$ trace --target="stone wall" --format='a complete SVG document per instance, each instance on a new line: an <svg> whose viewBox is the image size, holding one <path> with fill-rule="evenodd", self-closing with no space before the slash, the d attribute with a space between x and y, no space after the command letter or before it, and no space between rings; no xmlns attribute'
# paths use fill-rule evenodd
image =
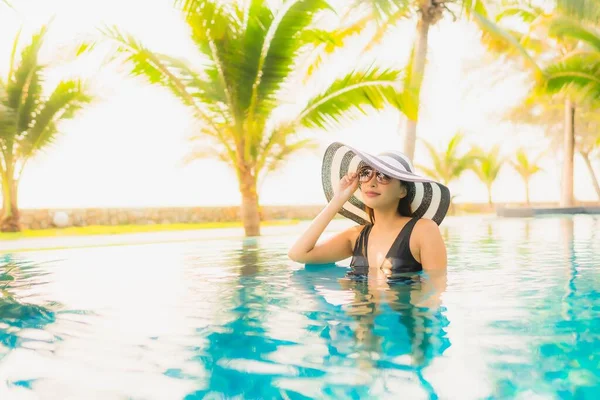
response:
<svg viewBox="0 0 600 400"><path fill-rule="evenodd" d="M100 225L123 225L127 224L138 225L184 223L222 222L239 221L240 215L239 207L175 207L171 208L106 208L84 209L20 209L22 229L44 229L57 227ZM261 211L262 220L312 219L320 212L323 206L262 206Z"/></svg>
<svg viewBox="0 0 600 400"><path fill-rule="evenodd" d="M44 229L58 227L98 225L123 225L127 224L138 225L184 223L223 222L239 221L240 216L239 207L184 207L162 208L112 208L68 209L27 209L21 210L21 221L23 229ZM261 206L261 220L289 220L293 219L310 220L317 216L325 205L309 205L305 206ZM500 204L491 206L484 204L454 204L454 213L458 215L476 213L496 213L496 207L521 207L526 205L517 203L507 204ZM532 207L541 207L556 206L556 203L535 203ZM580 202L577 206L599 206L599 202Z"/></svg>

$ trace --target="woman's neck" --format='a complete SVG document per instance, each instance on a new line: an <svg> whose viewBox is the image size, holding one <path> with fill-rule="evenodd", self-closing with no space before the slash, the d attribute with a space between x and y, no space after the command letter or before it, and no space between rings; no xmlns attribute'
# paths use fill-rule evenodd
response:
<svg viewBox="0 0 600 400"><path fill-rule="evenodd" d="M402 218L398 213L397 208L391 208L387 209L373 209L375 220L375 225L384 230L393 229L397 226L398 220Z"/></svg>

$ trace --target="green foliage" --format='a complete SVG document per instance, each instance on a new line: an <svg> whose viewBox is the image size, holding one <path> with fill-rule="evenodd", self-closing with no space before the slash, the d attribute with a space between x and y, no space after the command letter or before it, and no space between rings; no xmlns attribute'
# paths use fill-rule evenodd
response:
<svg viewBox="0 0 600 400"><path fill-rule="evenodd" d="M434 145L429 142L422 140L428 152L432 162L432 167L417 165L426 175L446 185L455 180L459 179L465 171L473 169L478 159L479 155L477 149L471 149L465 153L461 152L460 147L464 139L464 135L458 131L450 140L444 148L440 150L436 149Z"/></svg>
<svg viewBox="0 0 600 400"><path fill-rule="evenodd" d="M61 121L73 118L76 112L91 101L91 97L86 93L81 82L76 80L61 81L47 97L43 93L43 76L46 66L38 62L38 55L48 28L44 27L32 36L31 43L22 48L19 59L16 57L19 35L15 38L8 77L6 81L0 80L0 143L2 163L0 169L1 174L13 173L9 178L18 180L20 171L28 159L52 143L59 131L59 125Z"/></svg>
<svg viewBox="0 0 600 400"><path fill-rule="evenodd" d="M531 159L527 153L523 148L519 148L515 154L514 160L510 160L509 163L522 178L525 182L529 182L532 176L542 171L542 169L539 164L539 160L541 156L539 156L535 159Z"/></svg>
<svg viewBox="0 0 600 400"><path fill-rule="evenodd" d="M91 98L86 92L81 82L76 80L61 81L49 95L44 95L44 73L47 67L39 62L38 56L48 29L45 26L32 36L30 43L22 48L18 58L19 34L14 38L10 59L9 72L6 80L0 79L0 175L3 193L3 219L0 228L4 230L19 230L17 195L19 181L23 170L29 159L53 143L59 132L60 122L74 117L77 111L90 102Z"/></svg>
<svg viewBox="0 0 600 400"><path fill-rule="evenodd" d="M327 88L307 101L304 107L298 107L297 113L282 121L275 121L274 116L292 87L292 83L297 76L304 77L315 71L314 55L324 48L329 51L343 43L345 36L334 29L324 29L316 24L320 16L332 10L325 0L293 0L285 2L281 8L272 8L266 0L254 0L246 2L222 2L214 0L181 0L174 3L181 9L193 40L206 62L202 65L194 65L150 50L132 36L122 33L116 28L106 28L104 32L118 44L120 52L132 66L132 75L144 75L150 82L166 87L186 105L192 109L199 123L198 134L193 137L196 145L187 160L212 155L232 166L239 173L250 173L255 179L278 167L291 155L315 144L301 135L302 128L330 128L352 119L369 108L380 109L390 104L402 109L403 103L395 87L401 72L374 67L361 71L352 71L335 81ZM216 146L218 152L207 152L203 145L208 136Z"/></svg>

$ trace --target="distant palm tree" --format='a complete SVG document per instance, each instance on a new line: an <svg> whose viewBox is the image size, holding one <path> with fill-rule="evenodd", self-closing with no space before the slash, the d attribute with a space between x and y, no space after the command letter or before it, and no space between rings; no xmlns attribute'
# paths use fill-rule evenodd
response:
<svg viewBox="0 0 600 400"><path fill-rule="evenodd" d="M563 100L559 95L554 96L531 96L522 103L517 105L505 115L511 122L543 127L545 135L550 141L550 146L561 152L564 146L564 137L563 133L565 121ZM575 132L575 150L580 154L584 161L597 194L600 200L600 184L591 162L599 152L598 137L600 133L600 101L588 100L578 102L575 124L577 128Z"/></svg>
<svg viewBox="0 0 600 400"><path fill-rule="evenodd" d="M528 155L525 150L521 148L516 151L515 159L510 161L511 165L522 178L525 184L526 192L526 202L528 206L530 203L530 188L529 188L531 177L536 174L542 170L538 163L539 157L534 160L530 160Z"/></svg>
<svg viewBox="0 0 600 400"><path fill-rule="evenodd" d="M483 41L494 51L505 54L513 55L517 54L530 68L536 81L532 92L536 97L558 93L562 94L564 119L563 136L563 178L560 202L562 206L571 206L574 201L574 169L576 101L579 95L573 88L582 89L597 97L599 92L597 81L598 54L594 55L585 48L599 49L599 38L588 22L596 23L600 18L600 7L597 2L586 0L556 0L554 9L549 11L545 8L535 6L531 4L511 4L500 11L494 23L484 18L477 18L487 29ZM500 24L506 18L519 18L521 23L517 25L513 23L504 27ZM511 28L519 25L523 28L519 31Z"/></svg>
<svg viewBox="0 0 600 400"><path fill-rule="evenodd" d="M366 112L365 107L379 109L388 104L403 108L395 86L400 75L398 71L373 68L363 71L354 71L335 81L326 89L303 104L298 104L298 110L283 121L275 121L276 110L286 102L286 94L292 104L299 102L294 93L298 88L293 79L306 76L301 67L304 56L315 46L331 38L331 32L316 26L316 17L330 6L323 0L293 0L285 2L281 8L273 9L267 0L256 0L245 2L223 2L216 0L180 0L175 5L181 6L193 40L205 61L202 65L193 66L184 60L151 51L134 38L121 33L116 29L108 29L105 33L119 44L119 53L126 54L133 65L132 74L146 76L150 82L166 87L185 105L189 107L200 124L200 129L196 137L211 139L214 145L192 155L203 156L209 154L217 157L236 171L242 199L241 215L246 236L260 235L260 220L257 184L267 173L275 169L291 155L311 144L310 140L298 134L302 129L335 127L357 113Z"/></svg>
<svg viewBox="0 0 600 400"><path fill-rule="evenodd" d="M464 135L458 131L443 148L438 150L433 144L424 140L421 140L426 147L432 162L431 167L420 165L416 165L423 173L447 186L453 181L459 179L464 172L473 168L477 159L477 154L475 150L471 149L465 153L460 151L460 145L464 139ZM451 203L451 209L454 209Z"/></svg>
<svg viewBox="0 0 600 400"><path fill-rule="evenodd" d="M473 168L477 160L477 150L471 149L467 152L461 154L460 145L464 139L464 134L459 132L452 136L450 140L443 148L439 150L432 144L425 140L421 140L426 147L433 164L430 168L422 165L417 167L432 178L446 185L459 178L464 172Z"/></svg>
<svg viewBox="0 0 600 400"><path fill-rule="evenodd" d="M474 150L477 157L475 162L472 168L473 172L477 175L481 182L485 184L488 194L488 204L493 205L492 194L492 188L493 184L496 180L505 160L505 158L500 155L500 145L495 145L492 149L487 152L481 149L477 148Z"/></svg>
<svg viewBox="0 0 600 400"><path fill-rule="evenodd" d="M43 87L43 74L47 67L39 62L38 55L42 47L48 27L44 27L33 36L30 43L21 50L20 59L16 56L20 35L15 36L9 62L8 76L4 79L0 78L0 170L3 200L2 216L0 227L2 231L19 231L18 185L23 171L28 161L42 150L52 144L59 131L59 125L61 121L72 118L85 105L91 101L91 97L86 93L80 81L76 80L61 81L47 96Z"/></svg>

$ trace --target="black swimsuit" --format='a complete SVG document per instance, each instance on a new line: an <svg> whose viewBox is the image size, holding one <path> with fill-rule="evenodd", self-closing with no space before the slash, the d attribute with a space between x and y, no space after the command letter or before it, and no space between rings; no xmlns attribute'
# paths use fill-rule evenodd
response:
<svg viewBox="0 0 600 400"><path fill-rule="evenodd" d="M397 277L405 277L410 274L422 271L422 265L415 259L410 250L410 237L418 218L413 218L405 224L390 248L381 267L385 272L387 277L393 279ZM367 277L369 269L367 253L368 238L373 225L368 223L361 231L354 247L352 259L350 265L352 270L347 275L355 277Z"/></svg>

